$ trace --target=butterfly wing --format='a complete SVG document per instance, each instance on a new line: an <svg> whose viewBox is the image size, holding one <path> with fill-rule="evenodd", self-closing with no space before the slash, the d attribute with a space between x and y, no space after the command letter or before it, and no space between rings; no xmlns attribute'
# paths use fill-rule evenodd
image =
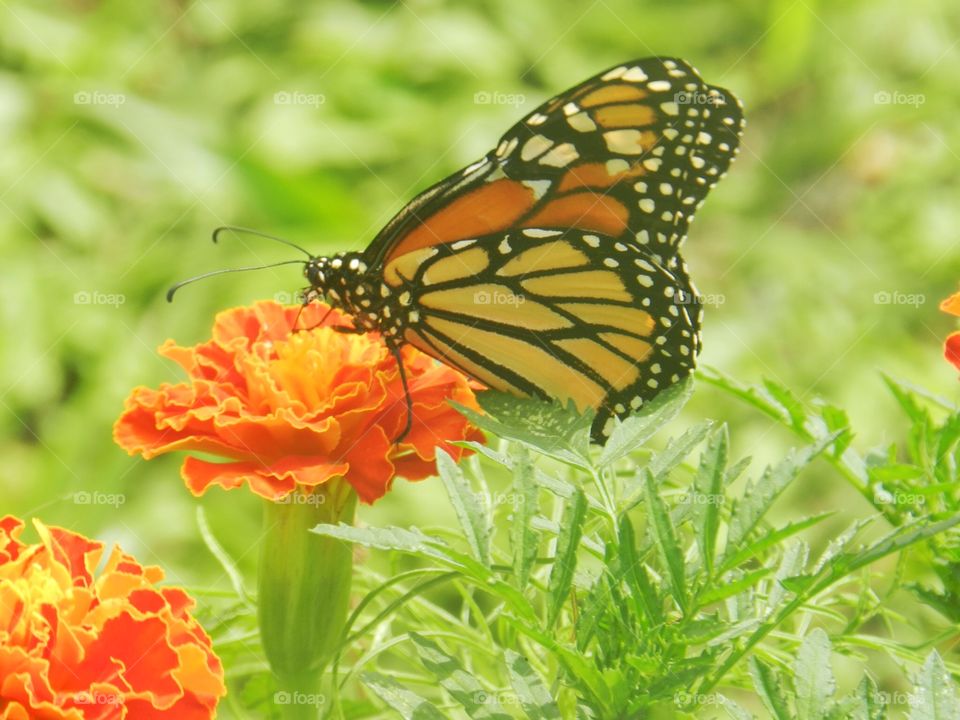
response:
<svg viewBox="0 0 960 720"><path fill-rule="evenodd" d="M571 400L581 409L597 409L592 436L600 443L609 435L612 416L627 416L662 389L690 374L699 348L699 304L683 270L669 271L637 246L610 237L572 229L525 228L413 250L386 263L383 280L392 297L399 298L404 340L493 388L516 395Z"/></svg>
<svg viewBox="0 0 960 720"><path fill-rule="evenodd" d="M380 267L393 258L424 248L509 230L528 228L576 228L641 245L658 263L669 264L685 236L693 213L728 167L737 150L744 120L739 102L729 91L705 84L695 69L679 58L646 58L614 67L547 101L510 129L488 155L420 194L380 232L367 251L368 266Z"/></svg>

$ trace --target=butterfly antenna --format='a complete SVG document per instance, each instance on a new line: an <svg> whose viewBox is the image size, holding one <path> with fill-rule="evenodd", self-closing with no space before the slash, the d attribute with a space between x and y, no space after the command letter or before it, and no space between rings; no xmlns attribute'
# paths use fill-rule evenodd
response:
<svg viewBox="0 0 960 720"><path fill-rule="evenodd" d="M288 240L256 230L248 228L236 226L220 226L215 229L212 234L212 239L214 243L218 243L221 234L225 232L229 231L239 234L247 234L269 239L296 249L305 254L309 258L314 256L304 248Z"/></svg>
<svg viewBox="0 0 960 720"><path fill-rule="evenodd" d="M166 296L168 302L172 302L175 293L184 286L206 278L229 273L242 272L266 269L285 265L296 264L304 265L304 261L296 260L288 260L269 264L216 270L208 272L186 279L175 284L168 289Z"/></svg>

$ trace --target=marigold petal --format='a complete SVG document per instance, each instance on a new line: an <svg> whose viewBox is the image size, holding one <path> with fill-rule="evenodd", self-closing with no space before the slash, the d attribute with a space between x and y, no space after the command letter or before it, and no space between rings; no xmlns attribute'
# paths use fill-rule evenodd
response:
<svg viewBox="0 0 960 720"><path fill-rule="evenodd" d="M960 371L960 332L955 332L948 336L944 344L944 357Z"/></svg>
<svg viewBox="0 0 960 720"><path fill-rule="evenodd" d="M940 310L952 314L956 316L960 316L960 291L943 300L940 305Z"/></svg>

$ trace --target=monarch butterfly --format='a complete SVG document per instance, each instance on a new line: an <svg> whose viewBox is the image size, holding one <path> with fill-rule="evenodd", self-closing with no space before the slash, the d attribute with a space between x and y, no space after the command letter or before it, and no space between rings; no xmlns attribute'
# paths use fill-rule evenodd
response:
<svg viewBox="0 0 960 720"><path fill-rule="evenodd" d="M680 59L646 58L614 66L546 102L515 124L489 154L419 194L380 231L366 250L319 257L306 252L307 301L318 297L352 315L356 332L379 331L399 361L399 347L407 342L489 386L515 395L572 401L580 410L595 409L592 439L603 444L613 428L613 417L626 417L662 390L691 374L700 346L701 305L679 250L694 212L736 155L743 126L741 103L728 91L705 84L695 69Z"/></svg>

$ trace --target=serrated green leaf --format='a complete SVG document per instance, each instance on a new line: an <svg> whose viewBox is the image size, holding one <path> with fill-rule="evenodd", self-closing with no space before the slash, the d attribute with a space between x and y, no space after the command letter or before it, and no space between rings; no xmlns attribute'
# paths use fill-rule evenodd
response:
<svg viewBox="0 0 960 720"><path fill-rule="evenodd" d="M734 701L724 696L720 695L720 702L717 703L724 708L729 716L735 720L754 720L754 716Z"/></svg>
<svg viewBox="0 0 960 720"><path fill-rule="evenodd" d="M721 601L746 589L754 586L771 572L770 568L762 568L746 573L741 577L734 580L727 579L710 587L697 598L700 605L707 605Z"/></svg>
<svg viewBox="0 0 960 720"><path fill-rule="evenodd" d="M664 621L661 603L653 584L648 577L647 570L642 564L637 554L635 533L629 517L625 514L620 519L618 542L620 576L624 579L631 591L631 596L637 607L637 615L650 626L659 626Z"/></svg>
<svg viewBox="0 0 960 720"><path fill-rule="evenodd" d="M917 678L908 716L909 720L955 720L960 717L960 701L957 696L957 688L937 651L932 651L928 656Z"/></svg>
<svg viewBox="0 0 960 720"><path fill-rule="evenodd" d="M362 682L391 708L395 710L406 720L444 720L444 715L433 705L425 699L409 690L388 676L375 672L366 672L361 675Z"/></svg>
<svg viewBox="0 0 960 720"><path fill-rule="evenodd" d="M565 508L559 533L556 544L555 556L548 583L548 613L547 626L552 627L557 619L570 591L577 563L577 553L580 543L587 510L586 498L582 490L578 489Z"/></svg>
<svg viewBox="0 0 960 720"><path fill-rule="evenodd" d="M513 568L518 588L522 591L526 588L532 568L536 560L539 544L539 535L533 526L532 521L538 510L537 495L537 487L533 480L534 471L529 453L525 447L519 446L514 467L513 486L515 497L510 537L513 554Z"/></svg>
<svg viewBox="0 0 960 720"><path fill-rule="evenodd" d="M543 718L547 720L555 720L562 717L559 708L545 684L526 659L521 655L511 650L507 649L504 654L512 686L525 713L532 720Z"/></svg>
<svg viewBox="0 0 960 720"><path fill-rule="evenodd" d="M337 525L319 524L310 530L314 533L337 538L352 543L384 550L395 550L441 561L448 565L462 567L461 563L454 560L445 543L442 539L426 535L416 528L407 529L391 526L380 528L374 527L360 528L343 523Z"/></svg>
<svg viewBox="0 0 960 720"><path fill-rule="evenodd" d="M734 554L725 558L720 568L720 573L725 572L753 558L762 556L769 548L782 543L782 541L830 517L833 513L827 512L790 523L778 529L772 529L760 536L754 541L742 547Z"/></svg>
<svg viewBox="0 0 960 720"><path fill-rule="evenodd" d="M410 635L423 666L432 674L451 697L465 709L469 717L481 720L511 720L510 715L504 711L497 698L496 693L490 693L481 686L474 673L468 672L464 669L460 662L442 650L440 646L432 640L412 631Z"/></svg>
<svg viewBox="0 0 960 720"><path fill-rule="evenodd" d="M784 583L789 579L802 575L806 568L809 555L809 545L801 540L790 544L784 552L774 577L774 581L770 589L764 609L767 616L772 614L778 609L785 597L786 592L789 588Z"/></svg>
<svg viewBox="0 0 960 720"><path fill-rule="evenodd" d="M870 675L865 675L850 698L855 701L843 717L849 717L853 720L884 720L886 716L886 707L879 693L878 687Z"/></svg>
<svg viewBox="0 0 960 720"><path fill-rule="evenodd" d="M700 461L693 483L694 494L691 498L694 518L696 523L698 544L702 561L708 579L712 577L721 503L727 498L724 494L724 482L728 451L728 437L725 424L714 433L701 455Z"/></svg>
<svg viewBox="0 0 960 720"><path fill-rule="evenodd" d="M780 494L819 453L835 439L833 434L803 448L790 451L785 459L773 466L766 469L758 483L748 483L741 499L733 507L727 543L727 548L738 548L746 537L753 531Z"/></svg>
<svg viewBox="0 0 960 720"><path fill-rule="evenodd" d="M479 413L454 402L450 403L475 425L499 437L517 441L542 454L576 467L589 470L592 466L589 450L590 434L593 416L591 412L580 414L571 401L565 407L556 401L552 403L534 399L520 398L504 393L489 390L478 394L477 399L485 414Z"/></svg>
<svg viewBox="0 0 960 720"><path fill-rule="evenodd" d="M820 720L825 717L828 704L836 689L836 683L830 664L832 647L829 638L822 629L816 628L803 639L794 663L794 684L796 695L796 710L798 720Z"/></svg>
<svg viewBox="0 0 960 720"><path fill-rule="evenodd" d="M486 565L490 565L490 539L492 520L485 511L462 471L443 449L437 447L436 456L437 468L468 544L476 559Z"/></svg>
<svg viewBox="0 0 960 720"><path fill-rule="evenodd" d="M657 491L652 474L644 470L647 510L649 514L650 534L664 565L672 596L683 614L687 613L688 603L684 560L675 529L664 504Z"/></svg>
<svg viewBox="0 0 960 720"><path fill-rule="evenodd" d="M775 720L793 720L786 697L779 678L773 670L754 655L749 659L750 673L756 690L764 706Z"/></svg>
<svg viewBox="0 0 960 720"><path fill-rule="evenodd" d="M835 558L831 562L834 577L851 573L888 555L902 550L918 542L928 539L957 525L960 521L960 515L935 523L930 523L925 517L894 530L869 547L854 554L844 554Z"/></svg>
<svg viewBox="0 0 960 720"><path fill-rule="evenodd" d="M612 463L639 448L666 424L677 415L692 395L693 387L692 377L675 384L660 393L645 407L621 422L615 420L613 429L597 464L601 467Z"/></svg>
<svg viewBox="0 0 960 720"><path fill-rule="evenodd" d="M791 426L799 430L804 430L808 414L806 409L802 402L790 389L778 383L768 379L764 379L763 386L769 396L780 408L784 418L789 420Z"/></svg>
<svg viewBox="0 0 960 720"><path fill-rule="evenodd" d="M701 443L714 426L714 422L709 419L689 428L678 437L669 441L664 449L652 457L647 467L658 480L663 475L670 472L686 458L695 447Z"/></svg>

